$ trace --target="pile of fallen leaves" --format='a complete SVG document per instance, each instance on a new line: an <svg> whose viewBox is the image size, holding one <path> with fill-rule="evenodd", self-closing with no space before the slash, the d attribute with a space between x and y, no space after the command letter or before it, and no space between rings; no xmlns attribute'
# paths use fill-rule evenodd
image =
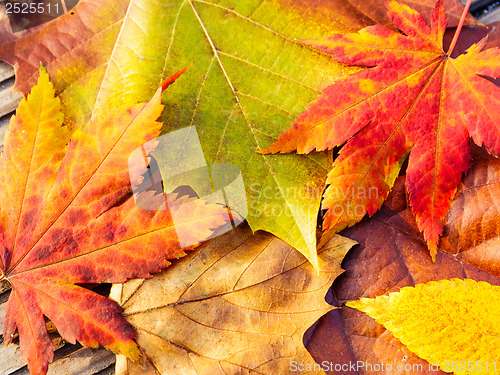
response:
<svg viewBox="0 0 500 375"><path fill-rule="evenodd" d="M465 23L478 34L488 33L456 1L420 2L417 10L399 2L317 1L227 1L83 0L68 13L44 25L15 34L9 30L7 17L0 17L0 58L16 67L16 89L25 95L10 123L0 161L0 280L7 280L12 289L3 320L4 342L18 344L32 374L46 374L54 351L44 317L50 319L63 339L91 347L104 346L117 353L116 374L274 374L303 373L500 374L500 169L500 89L494 80L500 77L500 52L487 37L465 46L459 38ZM156 140L160 135L195 126L206 164L229 163L241 170L248 212L203 198L195 186L188 186L189 195L169 180L173 149ZM155 160L164 182L137 194ZM85 284L114 283L109 299L86 288ZM239 213L247 220L231 230ZM138 195L148 200L149 208L140 207Z"/></svg>

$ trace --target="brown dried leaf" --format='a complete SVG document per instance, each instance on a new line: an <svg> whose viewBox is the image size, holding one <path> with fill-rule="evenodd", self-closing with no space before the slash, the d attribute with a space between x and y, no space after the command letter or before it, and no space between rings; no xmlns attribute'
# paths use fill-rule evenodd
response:
<svg viewBox="0 0 500 375"><path fill-rule="evenodd" d="M427 253L424 240L418 231L404 192L403 177L398 178L393 192L379 213L342 233L361 243L351 251L342 264L346 272L333 283L333 305L340 306L345 302L365 297L371 298L391 292L398 291L403 287L431 281L454 278L486 281L494 285L500 285L499 249L500 239L500 186L500 160L474 150L474 165L471 172L465 177L449 213L444 235L434 264ZM320 320L306 347L318 363L325 361L334 365L364 362L365 368L351 367L344 374L390 374L387 370L366 369L366 364L391 366L403 365L403 371L397 373L402 375L443 374L412 353L382 326L364 313L344 307L330 312ZM336 374L334 370L326 373Z"/></svg>
<svg viewBox="0 0 500 375"><path fill-rule="evenodd" d="M138 342L151 362L148 367L151 374L186 375L194 374L201 375L254 373L265 374L282 374L290 371L291 361L304 365L314 366L314 362L303 346L302 339L305 332L318 318L333 308L325 302L325 295L332 282L342 271L339 264L354 242L338 235L319 252L320 270L318 275L305 257L281 240L261 230L254 235L248 227L244 225L215 239L206 247L185 257L167 272L162 273L146 281L135 280L113 287L112 296L123 305L125 317L137 330ZM116 374L129 374L142 373L141 367L119 358Z"/></svg>
<svg viewBox="0 0 500 375"><path fill-rule="evenodd" d="M447 224L441 245L442 249L452 254L465 263L487 272L492 275L500 278L500 160L489 156L483 150L475 150L475 164L472 170L464 179L460 191L453 204L448 215Z"/></svg>

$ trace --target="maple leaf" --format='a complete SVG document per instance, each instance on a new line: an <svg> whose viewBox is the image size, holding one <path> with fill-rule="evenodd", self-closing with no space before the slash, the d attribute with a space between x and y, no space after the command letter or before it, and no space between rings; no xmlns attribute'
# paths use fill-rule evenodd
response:
<svg viewBox="0 0 500 375"><path fill-rule="evenodd" d="M500 327L498 323L498 312L500 308L500 287L469 279L453 279L436 281L403 288L399 292L395 292L372 299L362 298L360 300L347 302L348 306L364 312L388 329L410 350L433 364L436 370L439 368L446 372L452 371L456 374L500 374L500 370L497 366L497 361L500 354Z"/></svg>
<svg viewBox="0 0 500 375"><path fill-rule="evenodd" d="M39 30L35 28L21 32L13 33L8 23L7 15L0 4L0 59L16 67L16 76L15 89L26 94L35 83L40 60L47 67L58 93L70 86L79 85L78 81L88 75L93 76L85 81L85 85L93 84L102 79L102 70L106 68L108 60L120 31L128 9L135 13L134 5L141 2L126 0L109 2L104 0L81 0L71 13L65 14ZM376 0L370 3L362 0L333 0L319 3L303 0L294 1L293 7L280 0L276 0L265 4L266 9L262 8L262 17L242 8L240 15L268 27L272 24L273 29L290 38L318 37L328 35L333 31L354 31L376 22L391 25L380 0ZM459 0L445 0L447 14L450 19L450 26L457 26L463 7ZM422 12L430 11L434 5L434 0L407 0L405 3ZM248 0L240 4L247 4L249 9L264 5ZM275 14L280 23L265 22L270 14ZM167 14L175 14L183 1L178 1ZM479 23L469 14L465 24L471 25ZM147 33L146 37L156 37L157 33ZM163 18L164 11L156 14ZM228 10L236 4L228 4ZM7 43L15 39L17 43ZM174 21L167 17L168 22Z"/></svg>
<svg viewBox="0 0 500 375"><path fill-rule="evenodd" d="M303 346L302 337L306 330L322 315L333 308L324 301L324 296L331 283L342 271L340 264L346 253L355 242L340 236L335 237L317 254L322 261L319 275L307 259L283 241L268 233L258 232L253 235L248 225L241 226L215 239L211 243L180 260L172 267L146 281L132 280L122 285L114 285L110 295L123 305L125 318L137 329L139 345L145 350L150 361L148 366L151 373L170 375L196 374L200 375L253 373L266 374L281 374L290 372L291 360L302 367L296 372L322 374ZM118 357L116 374L139 374L143 371L139 366Z"/></svg>
<svg viewBox="0 0 500 375"><path fill-rule="evenodd" d="M267 230L283 239L307 256L312 262L316 262L316 243L315 230L318 211L330 160L327 154L311 154L307 158L290 155L285 158L255 155L255 151L271 141L303 111L306 105L320 94L319 88L359 69L347 67L297 42L295 38L325 37L333 32L355 31L379 19L372 10L386 18L377 5L367 10L359 0L337 0L319 3L302 0L290 4L281 0L262 2L257 0L231 1L221 4L215 1L179 0L166 4L144 0L81 0L74 9L74 15L67 14L31 34L0 47L0 57L16 67L16 89L26 92L34 82L34 74L40 60L45 64L66 109L65 118L68 123L81 123L114 105L115 100L146 101L153 95L160 80L192 61L197 63L190 70L190 82L184 82L162 96L169 111L161 118L170 131L193 125L197 126L207 163L230 163L240 167L246 188L249 211L247 219L253 230ZM453 19L458 17L460 6L458 0L448 0ZM162 169L165 156L155 154ZM418 2L425 8L429 6L429 0ZM252 38L260 41L257 45L247 42ZM136 38L139 31L144 38Z"/></svg>
<svg viewBox="0 0 500 375"><path fill-rule="evenodd" d="M467 49L467 53L454 59L450 57L454 43L446 54L443 50L442 41L447 22L442 1L438 1L429 27L420 14L406 6L390 0L387 4L389 17L402 34L380 25L368 27L356 34L336 35L306 42L332 55L333 59L351 65L370 67L324 89L323 95L309 106L286 131L280 135L279 140L260 152L265 153L289 152L308 153L314 149L325 150L345 143L326 180L329 185L324 195L323 208L327 209L323 227L329 232L338 231L359 221L367 213L372 216L387 196L408 153L409 159L406 180L412 208L434 259L445 217L463 173L470 168L469 134L475 142L494 154L500 154L500 88L485 78L500 76L500 51L496 48L481 51L487 41L483 40Z"/></svg>
<svg viewBox="0 0 500 375"><path fill-rule="evenodd" d="M500 201L500 160L487 155L484 150L472 149L474 165L469 174L465 177L457 195L449 211L446 224L440 245L441 249L455 256L462 261L500 277L500 266L498 249L500 242L500 210L495 203Z"/></svg>
<svg viewBox="0 0 500 375"><path fill-rule="evenodd" d="M231 1L224 4L208 1L174 1L167 4L145 0L93 1L82 0L74 9L74 16L67 14L33 33L0 47L0 56L17 67L16 89L24 91L33 84L33 63L44 62L65 108L65 121L69 124L78 124L107 113L108 109L122 102L145 102L155 93L158 84L170 74L194 61L189 80L182 77L180 84L163 94L163 101L168 109L161 117L166 129L172 131L196 125L206 163L229 163L240 168L247 196L248 210L247 220L253 230L266 230L285 240L316 264L316 235L317 215L330 159L326 153L301 157L294 154L284 158L258 155L254 152L276 137L320 92L317 88L357 69L337 63L324 54L296 42L292 37L304 37L306 32L321 36L335 24L335 30L351 30L364 24L356 12L353 17L337 17L332 13L323 19L327 11L310 12L309 2L302 2L295 7L282 6L278 0L263 4L259 0ZM165 155L155 153L161 171L164 166ZM257 47L248 43L250 36L261 41ZM311 74L302 75L305 66Z"/></svg>
<svg viewBox="0 0 500 375"><path fill-rule="evenodd" d="M23 99L6 135L3 154L0 159L0 178L3 188L0 194L1 214L0 279L9 280L12 290L5 312L3 332L6 344L12 342L16 329L19 333L20 347L31 373L44 374L53 356L53 347L45 325L44 314L54 323L62 337L73 344L77 340L85 346L95 347L100 344L136 360L140 357L134 340L134 330L120 315L121 310L116 303L76 284L87 283L120 282L137 277L146 278L170 264L169 259L185 255L184 250L192 248L212 234L212 229L223 225L227 218L226 209L216 205L207 205L200 200L186 202L186 198L170 202L166 210L148 211L137 208L131 196L128 157L133 150L158 136L162 124L156 121L163 109L160 92L182 72L171 77L147 103L117 106L109 109L107 116L94 119L71 134L67 126L63 126L63 115L59 98L54 97L54 90L46 72L42 68L38 82L27 99ZM182 249L176 236L180 226L190 228L182 231L194 245ZM159 204L167 204L160 194Z"/></svg>
<svg viewBox="0 0 500 375"><path fill-rule="evenodd" d="M357 241L359 245L352 249L343 261L344 274L334 282L331 291L334 306L343 306L346 302L363 298L372 298L418 284L454 278L466 278L487 282L493 285L500 285L500 269L498 265L498 241L500 237L500 211L494 203L500 199L500 160L487 154L485 150L475 146L472 150L474 165L469 174L465 177L448 215L443 235L434 263L428 258L426 246L407 201L403 176L398 178L392 191L382 208L374 216L343 232L344 235ZM445 374L439 370L430 372L428 363L413 353L387 330L368 316L356 310L342 307L329 313L321 318L306 346L317 362L328 361L340 364L352 362L393 364L393 370L400 364L412 369L401 373L410 375L419 374ZM393 373L385 370L379 373ZM423 371L416 371L422 366Z"/></svg>
<svg viewBox="0 0 500 375"><path fill-rule="evenodd" d="M371 20L370 24L378 23L389 27L393 27L390 18L387 14L386 8L383 0L348 0L344 1L337 1L342 4L335 4L337 8L332 8L339 13L348 13L353 8ZM463 13L464 5L458 0L444 0L444 3L449 21L448 27L453 27L457 26ZM427 16L435 6L436 0L403 0L399 2L408 6L414 9L420 13L428 20ZM464 25L482 25L472 15L467 14ZM323 6L325 2L321 2ZM350 5L347 8L346 4ZM343 10L341 6L345 7Z"/></svg>

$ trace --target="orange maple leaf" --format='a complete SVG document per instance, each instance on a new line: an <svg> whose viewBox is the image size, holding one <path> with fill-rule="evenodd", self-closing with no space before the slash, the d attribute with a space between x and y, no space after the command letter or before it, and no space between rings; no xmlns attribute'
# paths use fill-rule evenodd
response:
<svg viewBox="0 0 500 375"><path fill-rule="evenodd" d="M434 258L445 218L462 175L470 166L469 134L477 145L483 145L492 154L500 154L500 88L483 77L498 77L500 73L500 51L496 48L482 51L486 38L470 47L466 53L454 59L450 57L453 47L444 53L442 42L447 22L443 2L440 0L432 12L430 28L419 13L406 6L390 0L387 4L390 21L402 32L397 32L381 25L370 26L358 32L344 35L334 35L324 39L305 41L331 55L333 59L351 65L369 67L323 89L324 93L303 112L275 143L260 152L265 153L289 152L308 153L314 149L325 150L345 143L328 176L323 208L328 209L324 221L324 228L330 233L355 224L367 213L371 215L380 208L393 185L405 158L409 154L406 182L410 201L420 229Z"/></svg>
<svg viewBox="0 0 500 375"><path fill-rule="evenodd" d="M173 76L162 85L151 100L146 103L110 108L106 118L95 118L72 135L64 125L61 106L46 72L42 68L38 82L27 99L23 99L6 135L5 149L0 159L0 178L3 188L0 194L1 211L0 218L0 280L5 279L12 285L12 291L6 309L3 332L6 343L10 343L18 330L21 349L32 374L45 374L53 355L53 346L46 328L44 315L51 319L64 339L72 343L76 340L86 346L95 347L100 344L135 360L139 359L139 350L134 342L135 332L120 314L121 310L117 303L75 284L86 283L121 283L130 278L147 278L169 265L169 260L185 255L184 250L194 248L228 220L225 207L193 199L186 205L187 196L168 204L168 209L149 211L137 207L132 196L128 166L130 152L159 135L161 123L155 121L162 112L161 93L180 73ZM180 227L184 227L183 233L194 246L181 248L177 235ZM157 195L159 203L165 205L164 195ZM172 219L175 213L175 227Z"/></svg>

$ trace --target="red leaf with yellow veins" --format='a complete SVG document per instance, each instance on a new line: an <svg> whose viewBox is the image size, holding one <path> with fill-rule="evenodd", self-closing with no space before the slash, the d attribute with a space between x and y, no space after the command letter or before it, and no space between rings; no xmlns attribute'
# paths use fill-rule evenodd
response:
<svg viewBox="0 0 500 375"><path fill-rule="evenodd" d="M100 344L135 360L139 359L139 351L134 341L135 331L121 316L119 305L76 284L85 283L120 283L130 278L147 278L169 265L169 260L185 255L184 250L194 248L228 220L225 207L186 197L177 199L160 195L150 198L158 202L158 210L144 210L136 206L131 192L129 166L145 173L144 159L136 165L128 159L132 151L159 135L161 124L156 121L163 109L160 92L179 75L166 82L147 103L110 107L106 116L93 119L73 134L63 125L63 116L59 99L54 97L54 89L43 68L38 82L27 99L23 99L6 135L5 149L0 159L0 178L4 187L1 191L0 278L10 281L12 289L4 320L4 336L6 343L11 342L15 332L19 332L21 350L32 374L44 374L53 356L53 348L45 324L44 315L51 319L64 339L73 343L77 340L85 346L95 347ZM182 248L179 243L179 233L192 245Z"/></svg>
<svg viewBox="0 0 500 375"><path fill-rule="evenodd" d="M369 67L324 89L324 93L303 112L275 143L261 152L266 153L289 152L308 153L315 149L324 150L345 144L334 164L326 182L330 185L324 195L323 208L328 209L323 226L330 233L355 224L367 213L371 215L378 210L389 193L408 153L409 159L406 181L412 207L432 255L434 257L445 218L463 173L469 169L470 161L469 137L493 154L500 154L500 88L484 77L496 78L500 76L500 53L497 47L482 51L487 40L480 41L455 59L450 57L454 44L444 53L442 42L447 22L443 2L439 0L431 15L431 26L427 24L420 14L405 5L390 0L387 4L389 17L400 33L381 25L368 27L354 34L334 35L323 39L306 41L311 45L331 55L333 59L350 65Z"/></svg>

